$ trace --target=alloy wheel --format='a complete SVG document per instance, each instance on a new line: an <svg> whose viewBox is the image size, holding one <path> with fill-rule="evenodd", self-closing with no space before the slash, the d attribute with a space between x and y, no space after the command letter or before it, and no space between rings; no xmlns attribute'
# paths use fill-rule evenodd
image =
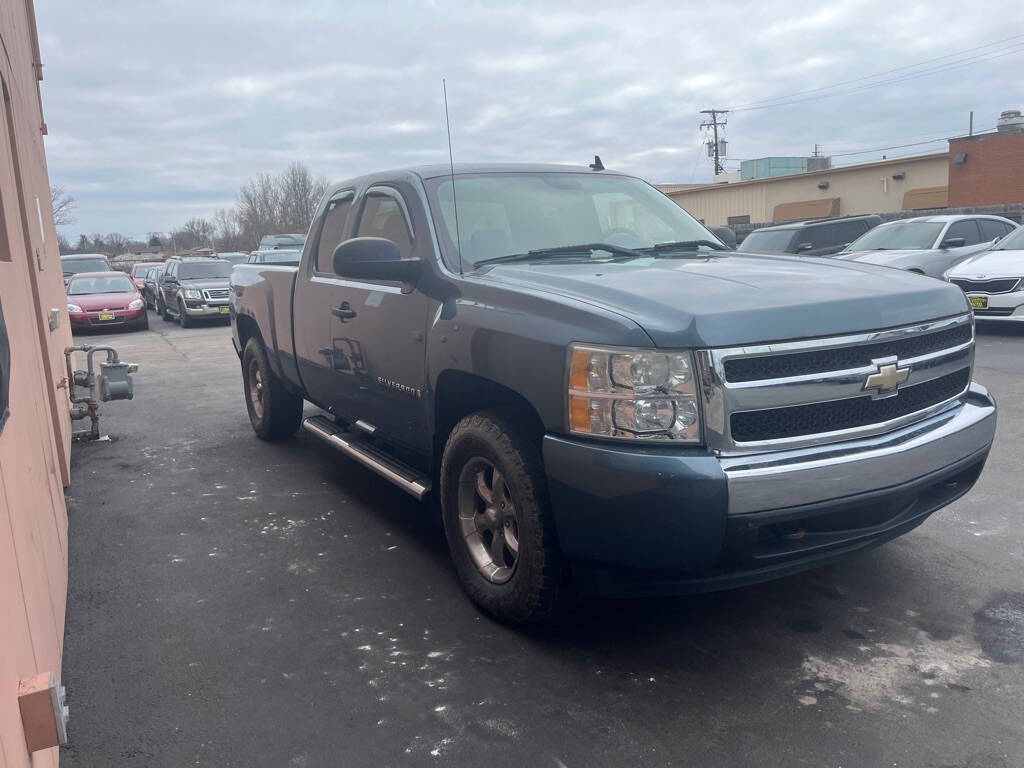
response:
<svg viewBox="0 0 1024 768"><path fill-rule="evenodd" d="M262 419L264 411L263 397L264 389L264 381L257 361L253 360L250 364L248 373L249 393L249 398L253 412L258 419Z"/></svg>
<svg viewBox="0 0 1024 768"><path fill-rule="evenodd" d="M475 457L464 465L459 479L458 510L461 536L473 562L485 579L494 584L505 584L514 574L519 557L519 525L516 507L503 477L492 463L482 457Z"/></svg>

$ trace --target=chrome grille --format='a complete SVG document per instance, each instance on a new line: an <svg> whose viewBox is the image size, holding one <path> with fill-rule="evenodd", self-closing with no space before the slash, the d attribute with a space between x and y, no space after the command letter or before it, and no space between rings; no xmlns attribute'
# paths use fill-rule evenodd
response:
<svg viewBox="0 0 1024 768"><path fill-rule="evenodd" d="M720 454L737 454L794 448L879 434L916 421L949 407L969 386L974 355L972 315L964 315L913 326L846 336L724 349L698 351L706 438L709 448ZM888 386L886 376L878 376L884 370L902 380ZM877 386L868 387L869 375Z"/></svg>
<svg viewBox="0 0 1024 768"><path fill-rule="evenodd" d="M949 280L959 287L966 293L971 293L996 294L1012 292L1017 289L1021 279L1019 278L1006 278L981 280L962 279L958 278Z"/></svg>
<svg viewBox="0 0 1024 768"><path fill-rule="evenodd" d="M221 301L229 299L229 289L203 289L203 295L206 300Z"/></svg>

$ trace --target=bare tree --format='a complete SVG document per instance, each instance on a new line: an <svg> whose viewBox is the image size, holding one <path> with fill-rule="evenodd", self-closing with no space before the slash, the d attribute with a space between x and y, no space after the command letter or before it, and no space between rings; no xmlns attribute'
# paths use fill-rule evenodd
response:
<svg viewBox="0 0 1024 768"><path fill-rule="evenodd" d="M117 256L123 254L129 241L127 237L117 232L108 234L103 238L106 248L112 256Z"/></svg>
<svg viewBox="0 0 1024 768"><path fill-rule="evenodd" d="M58 232L57 236L57 240L59 252L61 255L71 252L71 247L69 242L65 235Z"/></svg>
<svg viewBox="0 0 1024 768"><path fill-rule="evenodd" d="M265 235L280 231L280 212L281 208L279 188L275 178L267 174L259 174L244 185L238 192L237 215L239 226L247 241L254 249L258 244L260 239Z"/></svg>
<svg viewBox="0 0 1024 768"><path fill-rule="evenodd" d="M84 234L80 234L75 248L76 252L85 252L89 250L91 246L91 241L89 237Z"/></svg>
<svg viewBox="0 0 1024 768"><path fill-rule="evenodd" d="M63 185L57 184L52 184L50 188L52 209L56 226L66 226L74 224L78 219L74 214L76 207L76 202L74 197L67 193Z"/></svg>
<svg viewBox="0 0 1024 768"><path fill-rule="evenodd" d="M148 232L148 245L151 247L161 247L164 245L163 238L164 238L163 233L159 232Z"/></svg>
<svg viewBox="0 0 1024 768"><path fill-rule="evenodd" d="M318 204L328 186L328 181L324 175L314 178L307 167L302 163L294 162L277 178L280 206L279 224L284 232L306 233Z"/></svg>
<svg viewBox="0 0 1024 768"><path fill-rule="evenodd" d="M220 209L213 215L214 239L218 251L225 252L247 250L247 241L240 228L236 209Z"/></svg>

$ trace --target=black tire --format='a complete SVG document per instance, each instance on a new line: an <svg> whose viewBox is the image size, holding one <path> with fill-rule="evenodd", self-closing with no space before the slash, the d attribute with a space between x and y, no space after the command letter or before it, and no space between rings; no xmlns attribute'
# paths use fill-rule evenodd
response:
<svg viewBox="0 0 1024 768"><path fill-rule="evenodd" d="M140 323L135 327L139 330L149 330L149 321L148 314L146 314L143 319L141 323Z"/></svg>
<svg viewBox="0 0 1024 768"><path fill-rule="evenodd" d="M189 328L195 325L194 321L187 315L183 300L179 298L177 303L178 309L178 317L179 323L182 328Z"/></svg>
<svg viewBox="0 0 1024 768"><path fill-rule="evenodd" d="M167 310L166 306L162 299L163 298L158 299L157 310L161 316L164 321L169 322L172 320L172 316L170 314Z"/></svg>
<svg viewBox="0 0 1024 768"><path fill-rule="evenodd" d="M270 368L264 347L258 339L251 337L244 348L242 360L243 383L248 414L254 431L260 439L272 441L288 438L295 434L301 424L303 399L287 391L283 384ZM259 393L254 397L254 391Z"/></svg>
<svg viewBox="0 0 1024 768"><path fill-rule="evenodd" d="M472 600L484 611L503 621L522 624L545 620L562 611L571 602L568 569L559 549L547 493L546 478L536 443L518 424L515 414L499 411L483 411L466 416L452 430L445 447L440 470L442 518L451 555L464 588ZM512 572L501 584L483 573L496 564L483 568L475 558L493 546L493 538L501 533L502 524L495 525L496 532L473 555L465 527L470 525L468 514L460 517L460 510L470 497L486 506L472 478L477 467L490 465L492 479L500 472L503 490L513 506L511 513L515 521L516 552L514 565L506 568ZM474 516L485 519L490 507ZM496 484L489 488L493 500Z"/></svg>

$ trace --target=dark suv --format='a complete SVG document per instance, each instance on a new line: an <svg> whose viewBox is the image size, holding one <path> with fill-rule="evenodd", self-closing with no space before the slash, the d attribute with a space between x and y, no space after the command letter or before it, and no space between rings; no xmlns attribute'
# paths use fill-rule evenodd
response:
<svg viewBox="0 0 1024 768"><path fill-rule="evenodd" d="M190 327L198 318L221 317L227 319L230 313L229 299L229 280L233 264L220 258L180 256L169 258L159 279L157 295L157 310L166 322L176 318L183 327Z"/></svg>
<svg viewBox="0 0 1024 768"><path fill-rule="evenodd" d="M836 254L869 230L881 223L881 218L875 214L840 218L813 220L760 228L750 233L736 250L751 253L785 253L816 256Z"/></svg>

